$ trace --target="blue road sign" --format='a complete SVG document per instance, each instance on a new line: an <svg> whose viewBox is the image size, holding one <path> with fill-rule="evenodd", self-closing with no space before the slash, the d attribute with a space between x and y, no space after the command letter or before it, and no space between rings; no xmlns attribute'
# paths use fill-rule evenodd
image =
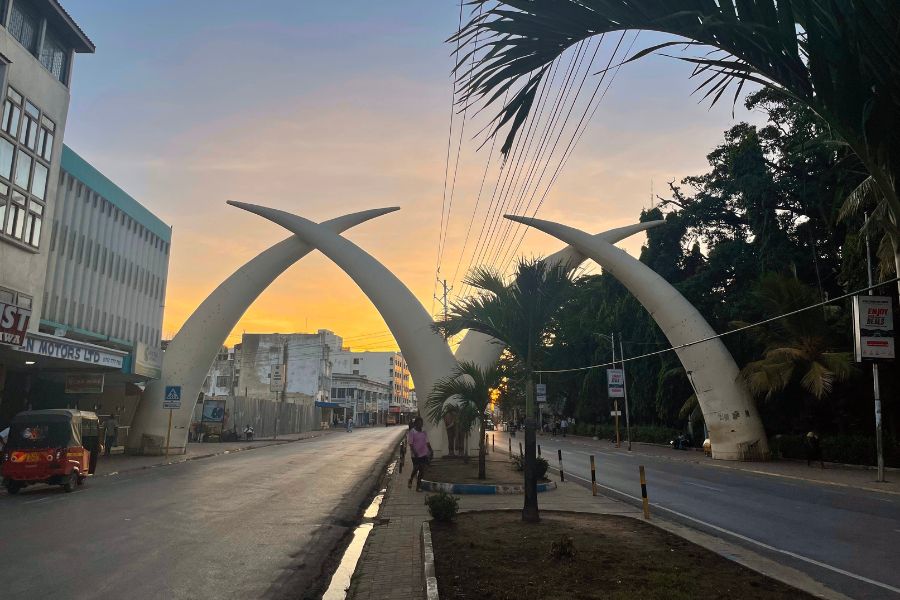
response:
<svg viewBox="0 0 900 600"><path fill-rule="evenodd" d="M163 409L180 409L181 405L181 393L182 389L181 386L166 386L165 389L164 404Z"/></svg>

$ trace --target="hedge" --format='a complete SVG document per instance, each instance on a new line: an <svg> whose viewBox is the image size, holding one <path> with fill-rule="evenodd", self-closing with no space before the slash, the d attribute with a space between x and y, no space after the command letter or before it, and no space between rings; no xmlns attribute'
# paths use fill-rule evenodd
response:
<svg viewBox="0 0 900 600"><path fill-rule="evenodd" d="M820 445L822 453L822 460L828 462L874 466L876 462L876 446L874 437L855 435L828 435L820 437ZM784 458L805 460L807 456L807 449L805 435L777 435L770 439L770 448L773 458ZM900 447L886 435L883 439L885 466L900 467Z"/></svg>

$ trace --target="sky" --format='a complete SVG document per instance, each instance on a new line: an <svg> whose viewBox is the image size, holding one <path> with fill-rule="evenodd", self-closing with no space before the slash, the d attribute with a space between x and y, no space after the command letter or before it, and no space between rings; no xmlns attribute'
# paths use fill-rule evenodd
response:
<svg viewBox="0 0 900 600"><path fill-rule="evenodd" d="M440 273L457 294L464 289L460 281L485 217L489 194L477 195L489 154L476 119L461 127L461 112L455 115L448 170L448 151L454 46L445 42L458 26L459 3L448 0L349 0L313 3L305 0L263 0L251 4L228 0L155 1L63 0L63 4L96 45L96 54L76 56L65 142L174 229L162 332L170 338L207 294L243 263L288 234L278 226L225 204L230 199L281 208L316 221L374 207L397 206L402 209L354 228L344 235L390 268L431 312L440 309L434 295L440 240L444 239ZM636 222L641 210L649 206L651 185L663 196L667 182L707 171L706 155L721 141L723 131L736 121L756 118L727 101L712 107L691 95L690 66L673 59L653 56L622 67L537 215L595 232ZM378 312L347 276L320 253L311 253L283 274L248 310L226 342L239 342L241 333L334 331L355 349L381 350L397 348ZM534 257L556 251L561 245L538 231L525 234L519 253ZM636 256L644 239L637 235L619 245ZM641 33L634 51L657 40L652 34ZM486 178L488 189L498 179L495 158ZM463 139L458 168L454 169L457 140ZM485 239L504 239L487 227ZM446 218L450 188L454 202ZM463 255L470 220L474 224Z"/></svg>

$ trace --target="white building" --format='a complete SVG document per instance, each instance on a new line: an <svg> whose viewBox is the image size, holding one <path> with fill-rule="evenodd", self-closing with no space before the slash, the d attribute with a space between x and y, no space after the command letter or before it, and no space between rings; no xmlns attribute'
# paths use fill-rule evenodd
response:
<svg viewBox="0 0 900 600"><path fill-rule="evenodd" d="M416 407L411 401L410 392L411 382L410 373L406 362L401 353L397 352L355 352L347 348L333 349L331 356L334 374L362 375L371 380L386 383L390 388L387 413L398 415L398 420L405 420L401 416L416 412ZM379 423L383 422L383 417L379 417Z"/></svg>
<svg viewBox="0 0 900 600"><path fill-rule="evenodd" d="M383 423L385 415L388 414L391 389L389 384L369 378L363 375L357 374L333 373L332 378L331 401L332 407L330 412L323 411L323 420L333 423L335 418L344 423L348 417L352 417L355 423L360 426Z"/></svg>

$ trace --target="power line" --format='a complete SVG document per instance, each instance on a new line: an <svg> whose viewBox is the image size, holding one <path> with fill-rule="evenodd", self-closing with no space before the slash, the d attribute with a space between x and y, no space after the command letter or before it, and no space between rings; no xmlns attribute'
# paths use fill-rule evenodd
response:
<svg viewBox="0 0 900 600"><path fill-rule="evenodd" d="M803 312L831 304L898 281L900 277L895 277L838 297L820 302L754 323L743 326L718 334L690 342L618 361L615 362L620 364L658 355L696 345L754 328ZM614 365L613 361L607 363L567 369L549 370L538 370L534 373L561 373L583 371L610 366Z"/></svg>

